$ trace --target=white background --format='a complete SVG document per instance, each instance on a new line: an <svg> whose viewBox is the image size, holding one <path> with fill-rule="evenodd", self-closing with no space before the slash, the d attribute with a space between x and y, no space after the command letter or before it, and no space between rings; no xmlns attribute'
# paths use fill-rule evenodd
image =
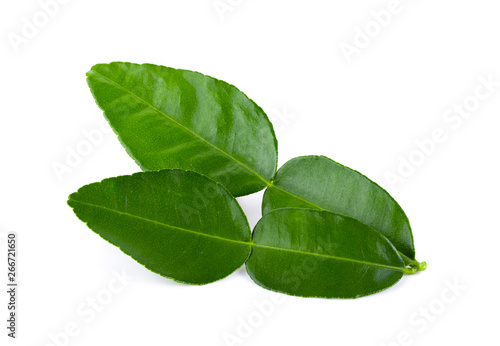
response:
<svg viewBox="0 0 500 346"><path fill-rule="evenodd" d="M221 0L231 8L220 15L211 0L190 1L68 0L44 19L39 1L0 1L0 18L2 34L0 64L1 125L0 218L1 243L0 282L6 282L5 234L16 231L19 241L18 339L7 338L6 322L0 323L1 345L58 345L49 338L56 335L61 345L230 345L223 339L233 335L238 345L441 345L498 344L498 256L499 164L500 86L494 87L489 95L475 105L475 91L481 85L480 78L500 81L499 5L493 0L403 0L385 27L375 24L372 13L388 9L391 1L363 1ZM102 116L86 85L85 74L93 64L115 61L146 62L199 71L236 85L266 110L275 125L279 142L279 165L298 155L322 154L363 173L389 190L407 212L413 227L418 259L428 261L428 271L403 279L399 284L379 294L355 300L306 299L281 295L272 312L263 317L254 304L267 302L275 295L254 284L242 268L224 280L202 287L185 286L153 274L87 229L66 205L67 196L82 185L109 177L140 171L112 134L107 133L77 165L59 179L53 169L55 163L66 164L66 154L86 140L83 132L98 129ZM258 220L262 193L240 199L252 225ZM441 129L446 137L425 155L418 153L417 141L428 141L435 129ZM363 47L347 59L340 46L353 45L367 25L371 36ZM419 163L392 188L387 173L398 174L401 159ZM465 100L473 110L461 122L457 115L442 116ZM95 316L90 315L87 298L109 299ZM13 38L20 39L27 25L24 19L41 27L14 45ZM124 287L114 280L114 272L125 272L132 277ZM7 320L7 294L1 294L0 321ZM109 283L121 292L107 296ZM78 335L64 337L68 324ZM249 319L257 327L242 328Z"/></svg>

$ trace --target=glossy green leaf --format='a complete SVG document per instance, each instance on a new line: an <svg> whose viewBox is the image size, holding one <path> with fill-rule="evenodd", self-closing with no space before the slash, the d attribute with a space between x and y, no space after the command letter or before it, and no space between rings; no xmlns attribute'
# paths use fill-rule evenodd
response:
<svg viewBox="0 0 500 346"><path fill-rule="evenodd" d="M273 211L265 215L256 226L253 233L253 246L252 253L246 264L247 271L253 280L264 288L296 296L334 298L354 298L375 293L393 285L408 271L394 246L381 234L357 220L320 210L293 208L286 208Z"/></svg>
<svg viewBox="0 0 500 346"><path fill-rule="evenodd" d="M324 156L304 156L290 160L278 170L272 185L266 190L263 200L263 214L279 208L296 207L310 208L330 211L356 219L377 230L390 240L409 264L424 269L426 264L415 262L415 253L412 232L407 216L397 202L381 187L363 175Z"/></svg>
<svg viewBox="0 0 500 346"><path fill-rule="evenodd" d="M82 187L77 192L70 195L68 202L78 217L92 230L152 271L161 275L181 282L193 284L206 284L220 279L230 274L242 265L249 256L251 249L250 239L251 233L246 217L236 201L223 186L198 173L178 170L165 170L156 172L145 172L108 179Z"/></svg>
<svg viewBox="0 0 500 346"><path fill-rule="evenodd" d="M145 170L155 170L176 168L199 172L222 184L235 196L250 194L266 187L276 171L277 157L277 143L272 126L263 110L234 86L214 78L195 72L148 64L141 65L129 63L113 62L115 63L94 65L87 75L87 80L94 98L130 156Z"/></svg>

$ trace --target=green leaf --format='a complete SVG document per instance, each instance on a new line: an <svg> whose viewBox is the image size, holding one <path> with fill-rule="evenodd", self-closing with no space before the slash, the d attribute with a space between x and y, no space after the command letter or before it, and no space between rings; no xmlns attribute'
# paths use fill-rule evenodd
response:
<svg viewBox="0 0 500 346"><path fill-rule="evenodd" d="M404 273L409 273L410 269L405 268L403 261L392 244L378 232L356 220L324 211L298 208L287 208L276 210L265 215L257 224L253 233L254 244L251 255L246 264L247 272L256 283L267 289L297 296L333 298L354 298L375 293L391 286L400 280Z"/></svg>
<svg viewBox="0 0 500 346"><path fill-rule="evenodd" d="M277 159L277 141L271 124L263 110L233 85L195 72L148 64L139 65L130 63L115 62L95 65L87 74L88 85L99 107L131 157L136 161L143 170L155 170L175 168L199 172L224 185L235 196L250 194L266 187L276 171Z"/></svg>
<svg viewBox="0 0 500 346"><path fill-rule="evenodd" d="M251 249L251 233L246 217L236 201L223 186L197 173L177 170L165 170L156 172L146 172L106 179L100 182L87 185L70 195L68 202L78 217L91 229L153 272L178 281L191 284L206 284L220 279L230 274L242 265L249 256Z"/></svg>
<svg viewBox="0 0 500 346"><path fill-rule="evenodd" d="M408 264L417 267L421 270L425 269L425 263L419 264L415 259L415 253L412 232L407 216L397 202L381 187L358 172L344 166L324 156L305 156L292 159L279 169L271 186L266 190L263 200L263 215L278 208L299 207L326 210L353 218L377 230L391 241L405 259Z"/></svg>

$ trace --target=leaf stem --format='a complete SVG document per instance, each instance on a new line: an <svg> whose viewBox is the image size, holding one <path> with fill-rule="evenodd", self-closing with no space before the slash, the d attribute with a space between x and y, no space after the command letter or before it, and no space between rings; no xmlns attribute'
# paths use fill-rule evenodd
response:
<svg viewBox="0 0 500 346"><path fill-rule="evenodd" d="M416 260L410 258L405 255L399 251L398 252L406 265L407 267L405 268L409 270L404 272L404 273L409 275L414 274L420 271L424 271L427 267L427 266L426 262L419 262Z"/></svg>

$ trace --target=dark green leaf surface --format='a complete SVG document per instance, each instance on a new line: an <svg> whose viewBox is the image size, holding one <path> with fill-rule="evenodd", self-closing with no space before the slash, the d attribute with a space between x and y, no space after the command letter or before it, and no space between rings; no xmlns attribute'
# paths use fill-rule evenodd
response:
<svg viewBox="0 0 500 346"><path fill-rule="evenodd" d="M354 298L375 293L395 284L408 269L392 244L378 232L356 220L320 210L290 208L276 210L265 215L256 226L253 233L254 244L251 255L246 264L247 271L253 280L264 288L292 295L307 297L342 298Z"/></svg>
<svg viewBox="0 0 500 346"><path fill-rule="evenodd" d="M195 72L148 64L141 65L129 63L113 62L115 63L95 65L87 74L87 81L97 103L129 154L145 170L155 170L175 168L199 172L222 184L235 196L250 194L266 187L276 171L277 157L277 143L272 126L262 109L235 87L222 81Z"/></svg>
<svg viewBox="0 0 500 346"><path fill-rule="evenodd" d="M407 217L397 202L381 187L358 172L339 164L324 156L305 156L292 159L280 168L277 173L272 185L266 190L263 200L263 215L278 208L299 207L326 210L353 218L375 229L389 239L400 252L404 256L408 257L410 263L417 265L411 228Z"/></svg>
<svg viewBox="0 0 500 346"><path fill-rule="evenodd" d="M206 284L222 278L230 274L242 265L249 256L251 249L251 233L246 217L236 201L223 186L197 173L177 170L164 170L157 172L145 172L108 179L82 187L77 192L70 195L68 203L74 210L77 216L95 232L152 271L177 281L193 284Z"/></svg>

